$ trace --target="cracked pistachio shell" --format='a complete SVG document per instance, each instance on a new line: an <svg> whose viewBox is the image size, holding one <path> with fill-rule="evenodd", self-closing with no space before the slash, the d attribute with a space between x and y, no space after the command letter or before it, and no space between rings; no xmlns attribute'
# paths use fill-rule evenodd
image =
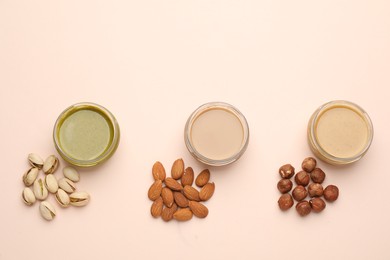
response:
<svg viewBox="0 0 390 260"><path fill-rule="evenodd" d="M43 167L42 169L45 174L49 174L54 173L58 166L59 165L59 161L57 157L53 155L50 155L44 162Z"/></svg>
<svg viewBox="0 0 390 260"><path fill-rule="evenodd" d="M46 187L50 193L56 193L58 189L58 184L57 180L53 174L49 174L45 176L44 182Z"/></svg>
<svg viewBox="0 0 390 260"><path fill-rule="evenodd" d="M43 161L41 157L38 154L34 153L30 153L28 156L28 161L32 167L35 167L39 169L42 169L43 165Z"/></svg>
<svg viewBox="0 0 390 260"><path fill-rule="evenodd" d="M56 214L56 212L54 206L50 203L46 201L42 201L39 208L40 210L40 212L43 218L49 221L53 220L55 218Z"/></svg>
<svg viewBox="0 0 390 260"><path fill-rule="evenodd" d="M46 199L48 195L48 191L44 184L44 181L40 178L34 182L33 189L34 194L36 198L36 199L40 200L44 200Z"/></svg>
<svg viewBox="0 0 390 260"><path fill-rule="evenodd" d="M26 187L26 189L25 187L22 193L22 197L23 201L26 205L30 206L34 204L36 200L35 196L33 192L30 188Z"/></svg>
<svg viewBox="0 0 390 260"><path fill-rule="evenodd" d="M39 169L35 167L33 167L28 170L27 170L23 176L23 181L26 186L31 186L33 184L37 177L39 172Z"/></svg>
<svg viewBox="0 0 390 260"><path fill-rule="evenodd" d="M55 196L55 197L57 201L61 207L68 207L70 204L70 200L69 196L64 190L60 189L59 188Z"/></svg>
<svg viewBox="0 0 390 260"><path fill-rule="evenodd" d="M79 207L87 205L90 199L90 195L86 192L73 192L75 193L70 194L70 203L71 205Z"/></svg>
<svg viewBox="0 0 390 260"><path fill-rule="evenodd" d="M42 169L44 162L42 158L38 155L34 153L30 153L28 156L28 160L31 166L34 167L39 168L37 169Z"/></svg>
<svg viewBox="0 0 390 260"><path fill-rule="evenodd" d="M74 182L78 182L80 180L80 176L76 169L72 167L65 167L63 170L63 175L70 180Z"/></svg>
<svg viewBox="0 0 390 260"><path fill-rule="evenodd" d="M70 180L66 178L61 178L58 182L59 187L65 191L65 192L69 193L73 193L76 189L76 187L74 183Z"/></svg>

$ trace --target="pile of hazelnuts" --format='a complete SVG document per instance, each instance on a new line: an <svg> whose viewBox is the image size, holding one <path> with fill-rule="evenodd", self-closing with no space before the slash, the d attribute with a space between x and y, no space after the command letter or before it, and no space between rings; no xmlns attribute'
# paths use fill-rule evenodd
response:
<svg viewBox="0 0 390 260"><path fill-rule="evenodd" d="M279 168L279 173L282 178L277 185L278 189L282 194L278 201L280 209L284 211L290 209L294 204L294 198L297 202L296 209L300 216L305 216L309 214L313 211L317 213L323 211L326 206L325 200L321 199L322 195L327 202L332 202L338 199L339 193L339 189L334 185L329 185L324 189L322 185L325 179L326 175L320 168L316 168L317 163L315 159L311 157L307 157L302 163L302 170L295 174L295 168L290 164L285 164ZM297 186L292 190L293 186L293 182L290 179L295 175L294 179ZM310 200L305 200L309 194ZM292 191L292 195L288 192Z"/></svg>

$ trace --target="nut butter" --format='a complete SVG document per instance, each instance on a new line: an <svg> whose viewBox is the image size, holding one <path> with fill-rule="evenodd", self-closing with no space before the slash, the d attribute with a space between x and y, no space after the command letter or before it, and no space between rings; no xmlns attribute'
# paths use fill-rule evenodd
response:
<svg viewBox="0 0 390 260"><path fill-rule="evenodd" d="M196 159L206 164L214 166L220 166L232 163L239 159L246 149L249 141L249 129L248 124L244 116L238 109L226 103L218 102L207 103L201 106L192 113L187 122L185 128L185 141L187 148Z"/></svg>
<svg viewBox="0 0 390 260"><path fill-rule="evenodd" d="M372 142L373 136L373 127L370 119L367 113L359 106L351 102L339 100L329 102L323 105L316 110L309 121L308 128L308 139L310 147L317 157L326 162L336 165L350 164L362 158L368 150Z"/></svg>
<svg viewBox="0 0 390 260"><path fill-rule="evenodd" d="M99 105L92 103L78 103L67 108L58 118L54 127L53 135L55 146L60 155L69 163L77 166L86 167L93 166L103 162L112 156L118 146L120 133L118 124L114 116L105 108Z"/></svg>

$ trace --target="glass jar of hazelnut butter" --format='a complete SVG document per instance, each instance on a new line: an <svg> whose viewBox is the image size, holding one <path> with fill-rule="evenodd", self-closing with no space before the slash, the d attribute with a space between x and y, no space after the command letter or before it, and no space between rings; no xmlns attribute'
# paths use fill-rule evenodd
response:
<svg viewBox="0 0 390 260"><path fill-rule="evenodd" d="M221 102L211 102L200 106L190 115L185 126L184 137L187 148L194 158L203 163L213 166L221 166L230 164L238 160L243 154L248 146L249 138L249 127L246 119L242 113L236 108L229 104Z"/></svg>
<svg viewBox="0 0 390 260"><path fill-rule="evenodd" d="M113 114L103 107L93 103L77 103L64 110L59 116L55 124L53 132L53 137L55 146L58 152L64 160L73 165L83 167L87 167L94 166L103 162L110 158L114 153L118 147L120 136L119 126Z"/></svg>
<svg viewBox="0 0 390 260"><path fill-rule="evenodd" d="M361 107L351 102L342 100L335 100L327 103L319 107L310 118L308 125L308 141L311 149L318 158L328 163L335 165L343 165L355 162L362 158L368 150L373 140L373 126L369 116Z"/></svg>

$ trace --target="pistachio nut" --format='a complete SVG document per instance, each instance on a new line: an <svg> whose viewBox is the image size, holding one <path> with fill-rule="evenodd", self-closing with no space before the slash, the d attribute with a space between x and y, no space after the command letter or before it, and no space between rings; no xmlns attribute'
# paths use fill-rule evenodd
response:
<svg viewBox="0 0 390 260"><path fill-rule="evenodd" d="M23 181L26 186L31 186L33 184L37 177L39 172L39 169L35 167L33 167L28 170L27 171L23 176Z"/></svg>
<svg viewBox="0 0 390 260"><path fill-rule="evenodd" d="M28 156L28 160L31 166L35 167L39 169L42 169L44 162L42 158L38 155L34 153L30 153Z"/></svg>
<svg viewBox="0 0 390 260"><path fill-rule="evenodd" d="M49 221L53 220L56 215L56 212L54 206L50 203L46 201L42 201L39 208L40 210L40 212L43 218Z"/></svg>
<svg viewBox="0 0 390 260"><path fill-rule="evenodd" d="M53 155L50 155L44 162L42 170L43 170L45 174L49 174L54 173L57 168L59 164L59 161L57 157Z"/></svg>
<svg viewBox="0 0 390 260"><path fill-rule="evenodd" d="M33 191L36 198L36 199L41 200L42 200L46 199L48 195L48 191L45 186L44 183L44 181L40 178L34 182Z"/></svg>
<svg viewBox="0 0 390 260"><path fill-rule="evenodd" d="M26 205L30 206L35 203L36 199L34 194L32 190L30 188L26 187L25 187L22 193L22 198L23 200Z"/></svg>
<svg viewBox="0 0 390 260"><path fill-rule="evenodd" d="M62 189L58 189L57 193L56 193L55 197L57 201L61 207L68 207L70 203L70 199L68 194L63 190Z"/></svg>
<svg viewBox="0 0 390 260"><path fill-rule="evenodd" d="M56 193L58 189L58 184L57 180L53 174L49 174L45 176L44 183L46 187L50 193Z"/></svg>
<svg viewBox="0 0 390 260"><path fill-rule="evenodd" d="M78 182L80 180L80 176L76 169L73 168L68 166L63 169L63 175L70 180L74 182Z"/></svg>
<svg viewBox="0 0 390 260"><path fill-rule="evenodd" d="M70 193L74 192L76 189L76 187L74 183L70 180L66 178L61 178L58 182L59 187L65 191L65 192Z"/></svg>
<svg viewBox="0 0 390 260"><path fill-rule="evenodd" d="M87 205L90 199L90 195L86 192L75 192L71 194L70 195L70 204L74 206L78 206L79 207Z"/></svg>

